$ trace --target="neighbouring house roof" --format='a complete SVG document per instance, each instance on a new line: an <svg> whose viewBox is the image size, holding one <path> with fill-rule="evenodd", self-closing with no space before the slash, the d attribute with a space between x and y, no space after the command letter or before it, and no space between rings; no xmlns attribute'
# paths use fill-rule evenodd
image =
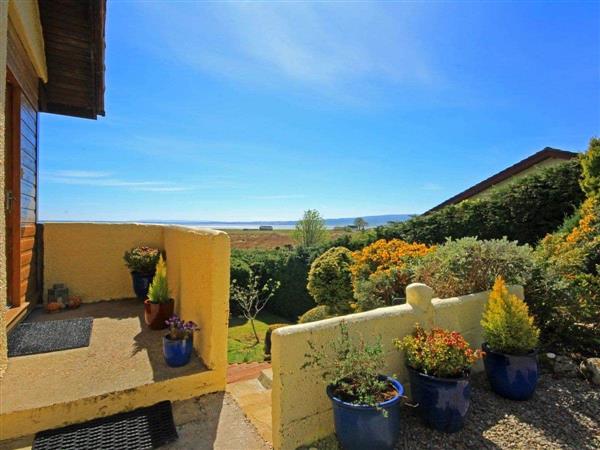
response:
<svg viewBox="0 0 600 450"><path fill-rule="evenodd" d="M104 64L106 0L38 0L44 41L48 74L48 82L40 86L40 111L65 115L96 119L98 115L104 116L104 78L105 68Z"/></svg>
<svg viewBox="0 0 600 450"><path fill-rule="evenodd" d="M455 204L472 197L510 178L515 176L548 159L556 159L569 160L577 156L579 153L546 147L542 150L488 178L445 201L426 212L425 214L442 208L448 205Z"/></svg>

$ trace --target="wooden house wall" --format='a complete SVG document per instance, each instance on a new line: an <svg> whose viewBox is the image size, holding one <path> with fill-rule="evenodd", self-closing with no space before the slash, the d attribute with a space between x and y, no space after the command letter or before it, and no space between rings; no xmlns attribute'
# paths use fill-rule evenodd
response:
<svg viewBox="0 0 600 450"><path fill-rule="evenodd" d="M22 44L17 35L13 25L9 21L7 63L8 67L21 89L20 102L19 138L21 176L19 193L14 193L17 198L15 206L20 209L20 247L19 252L20 278L19 298L23 301L36 303L41 295L41 285L39 266L38 235L36 226L38 206L38 103L39 80Z"/></svg>

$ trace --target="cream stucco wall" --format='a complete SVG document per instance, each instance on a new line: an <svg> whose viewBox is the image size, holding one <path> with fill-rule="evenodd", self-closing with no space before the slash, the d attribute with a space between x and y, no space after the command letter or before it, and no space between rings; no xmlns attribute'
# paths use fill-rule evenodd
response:
<svg viewBox="0 0 600 450"><path fill-rule="evenodd" d="M5 211L4 205L5 181L4 163L5 153L5 105L7 42L8 26L8 4L4 1L0 1L0 167L3 167L0 171L0 230L6 230ZM6 368L7 362L6 328L5 317L7 290L6 251L5 242L4 238L0 240L0 379Z"/></svg>
<svg viewBox="0 0 600 450"><path fill-rule="evenodd" d="M39 9L37 0L8 0L10 18L15 27L18 35L24 46L30 60L39 78L46 82L48 81L43 35L41 25ZM1 3L7 3L5 0Z"/></svg>
<svg viewBox="0 0 600 450"><path fill-rule="evenodd" d="M511 184L518 180L530 175L544 168L555 166L566 162L564 159L554 158L548 158L533 166L501 182L496 184L489 188L469 198L469 200L488 197L497 189Z"/></svg>
<svg viewBox="0 0 600 450"><path fill-rule="evenodd" d="M406 290L407 300L406 304L304 324L280 328L273 333L272 352L273 383L272 387L273 435L275 449L294 449L301 445L309 444L334 432L333 419L330 402L325 392L325 386L319 369L302 369L306 354L310 352L309 341L328 351L328 344L339 335L339 325L343 320L347 325L351 336L362 335L368 341L381 335L386 354L386 366L383 373L393 374L410 390L403 355L393 347L393 340L412 333L416 322L427 328L434 326L460 331L474 348L479 347L483 341L480 321L489 293L485 292L448 299L433 299L434 291L424 284L412 284ZM519 286L512 286L509 290L523 299L523 289ZM474 370L482 370L480 361Z"/></svg>
<svg viewBox="0 0 600 450"><path fill-rule="evenodd" d="M56 283L64 283L73 295L81 296L84 302L134 297L130 274L124 264L123 253L134 246L144 245L156 247L165 251L170 292L175 300L176 310L185 320L192 320L199 324L200 330L195 339L195 348L206 366L219 374L218 378L224 389L227 360L227 337L229 298L229 260L230 252L229 237L223 232L212 230L170 226L134 224L67 223L45 223L43 227L44 257L44 284L45 290Z"/></svg>

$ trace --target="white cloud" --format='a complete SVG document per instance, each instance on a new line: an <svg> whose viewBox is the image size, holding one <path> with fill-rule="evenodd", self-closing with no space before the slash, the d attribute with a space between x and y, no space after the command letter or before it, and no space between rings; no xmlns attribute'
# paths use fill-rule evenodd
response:
<svg viewBox="0 0 600 450"><path fill-rule="evenodd" d="M184 186L173 183L161 181L143 181L123 180L115 177L109 172L104 172L81 170L61 170L52 172L40 174L43 181L58 184L63 184L85 186L123 188L136 191L157 192L175 192L192 190L194 186Z"/></svg>
<svg viewBox="0 0 600 450"><path fill-rule="evenodd" d="M247 196L246 198L254 200L278 200L293 199L297 199L306 198L306 196L305 195L297 194L277 194L273 195L265 195Z"/></svg>
<svg viewBox="0 0 600 450"><path fill-rule="evenodd" d="M369 95L379 82L398 84L414 83L428 85L435 81L436 76L418 38L420 9L411 4L393 5L367 3L287 2L230 2L214 3L174 2L145 3L140 6L140 12L147 17L161 39L161 45L151 47L164 58L173 57L197 70L246 82L259 83L271 86L284 82L299 84L333 94L354 96Z"/></svg>

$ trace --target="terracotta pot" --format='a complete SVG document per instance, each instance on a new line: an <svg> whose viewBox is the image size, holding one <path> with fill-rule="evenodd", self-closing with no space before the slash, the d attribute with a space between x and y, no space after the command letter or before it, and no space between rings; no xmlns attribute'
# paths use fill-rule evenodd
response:
<svg viewBox="0 0 600 450"><path fill-rule="evenodd" d="M146 299L144 303L145 313L145 321L149 328L156 330L167 328L165 321L173 315L174 309L174 302L172 298L166 303L153 303Z"/></svg>

